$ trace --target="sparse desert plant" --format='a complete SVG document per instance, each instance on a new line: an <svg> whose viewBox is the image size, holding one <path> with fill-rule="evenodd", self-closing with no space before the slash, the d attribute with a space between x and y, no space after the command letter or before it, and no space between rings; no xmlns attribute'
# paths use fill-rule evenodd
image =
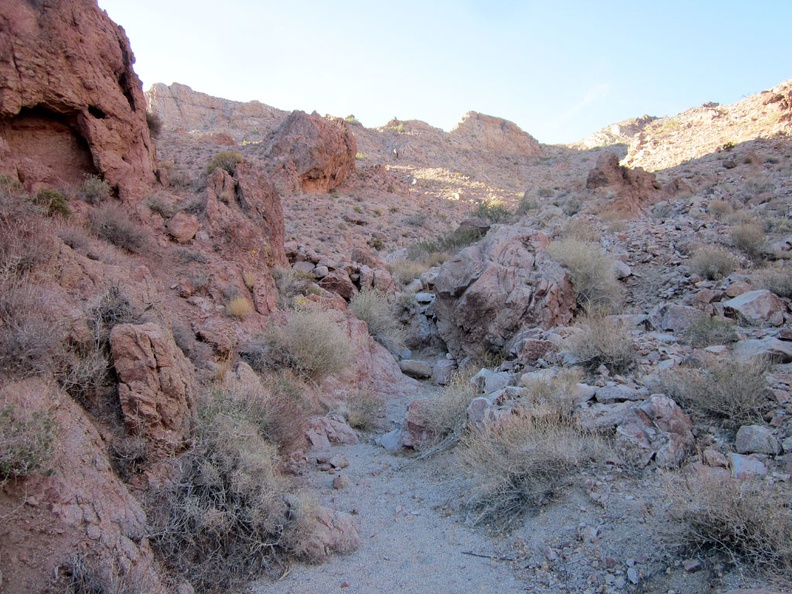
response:
<svg viewBox="0 0 792 594"><path fill-rule="evenodd" d="M240 295L235 295L229 299L226 305L226 312L230 315L240 320L246 319L253 311L253 307L248 299Z"/></svg>
<svg viewBox="0 0 792 594"><path fill-rule="evenodd" d="M685 334L686 341L692 346L696 348L701 348L713 345L721 345L736 342L738 338L734 322L726 318L717 316L700 316L695 319Z"/></svg>
<svg viewBox="0 0 792 594"><path fill-rule="evenodd" d="M524 386L526 392L513 407L521 413L540 418L549 416L553 418L570 420L575 402L575 389L581 378L579 373L573 369L564 369L554 375L530 380Z"/></svg>
<svg viewBox="0 0 792 594"><path fill-rule="evenodd" d="M0 274L24 275L35 270L44 268L51 262L56 252L55 246L48 223L42 216L42 209L28 199L23 199L15 194L6 195L0 192Z"/></svg>
<svg viewBox="0 0 792 594"><path fill-rule="evenodd" d="M660 384L664 392L678 402L693 409L700 414L720 420L726 427L735 428L743 424L760 421L769 403L767 384L767 365L763 362L755 362L743 363L729 359L705 365L702 369L681 368L665 373L661 378Z"/></svg>
<svg viewBox="0 0 792 594"><path fill-rule="evenodd" d="M600 241L601 235L596 225L584 218L573 218L568 221L563 230L563 237L566 239L572 239L590 244L593 244Z"/></svg>
<svg viewBox="0 0 792 594"><path fill-rule="evenodd" d="M426 263L405 259L394 262L388 264L388 269L392 276L404 286L417 278L429 268Z"/></svg>
<svg viewBox="0 0 792 594"><path fill-rule="evenodd" d="M312 274L299 271L288 267L282 268L273 268L272 273L278 293L278 306L283 309L293 308L295 304L295 298L301 296L309 295L316 291L315 278Z"/></svg>
<svg viewBox="0 0 792 594"><path fill-rule="evenodd" d="M469 518L473 524L486 523L507 527L524 514L535 512L549 501L569 480L578 469L600 458L606 450L598 437L579 428L567 420L550 416L513 415L497 423L491 423L475 429L465 436L457 452L460 462L473 483L469 508Z"/></svg>
<svg viewBox="0 0 792 594"><path fill-rule="evenodd" d="M349 304L349 308L356 317L366 323L370 335L388 349L398 349L403 343L405 337L403 328L394 315L392 308L385 293L372 289L366 289L353 296Z"/></svg>
<svg viewBox="0 0 792 594"><path fill-rule="evenodd" d="M273 364L290 368L306 379L317 382L327 376L342 371L348 363L351 356L351 345L349 337L342 331L331 312L307 307L293 310L289 315L285 323L281 325L272 324L265 337L269 347L269 357Z"/></svg>
<svg viewBox="0 0 792 594"><path fill-rule="evenodd" d="M550 244L548 251L552 257L560 262L569 269L578 304L585 307L612 310L617 309L623 299L623 289L615 275L614 268L614 260L602 252L596 244L571 238L567 238Z"/></svg>
<svg viewBox="0 0 792 594"><path fill-rule="evenodd" d="M460 227L455 230L439 237L433 240L420 240L408 248L408 259L415 261L425 261L435 254L449 254L474 243L482 237L481 233L478 229Z"/></svg>
<svg viewBox="0 0 792 594"><path fill-rule="evenodd" d="M532 211L538 210L538 202L534 199L523 196L520 200L517 207L515 211L515 215L519 216L523 216L527 214Z"/></svg>
<svg viewBox="0 0 792 594"><path fill-rule="evenodd" d="M9 404L0 409L0 486L9 479L27 476L48 462L53 453L55 444L55 425L52 412L44 410L25 410L22 406Z"/></svg>
<svg viewBox="0 0 792 594"><path fill-rule="evenodd" d="M713 552L725 558L727 562L748 566L752 569L789 578L792 571L792 514L785 495L777 485L758 480L741 480L719 476L690 477L681 475L670 478L666 489L670 503L668 511L670 521L662 535L669 546L679 549L685 555Z"/></svg>
<svg viewBox="0 0 792 594"><path fill-rule="evenodd" d="M754 259L761 255L766 242L766 237L762 227L755 223L743 223L733 228L730 233L730 237L733 245L742 251L751 258Z"/></svg>
<svg viewBox="0 0 792 594"><path fill-rule="evenodd" d="M759 272L758 279L761 286L781 297L788 298L792 298L792 268L788 267L777 267L775 268L767 268Z"/></svg>
<svg viewBox="0 0 792 594"><path fill-rule="evenodd" d="M380 422L379 417L383 410L385 405L383 398L377 394L362 389L354 391L348 395L342 407L342 413L351 427L362 430L371 430L377 428Z"/></svg>
<svg viewBox="0 0 792 594"><path fill-rule="evenodd" d="M46 188L39 191L35 196L34 201L43 208L48 216L60 216L67 219L72 213L67 200L64 194L55 190Z"/></svg>
<svg viewBox="0 0 792 594"><path fill-rule="evenodd" d="M735 257L727 251L719 247L711 246L702 246L695 251L690 260L690 268L694 272L709 280L718 280L728 275L737 268L737 261Z"/></svg>
<svg viewBox="0 0 792 594"><path fill-rule="evenodd" d="M445 386L432 398L431 405L423 411L425 426L429 433L435 436L434 443L427 445L421 457L426 457L454 446L460 441L467 426L467 409L470 403L476 396L476 391L471 382L472 373L469 369L459 371L454 374L449 384Z"/></svg>
<svg viewBox="0 0 792 594"><path fill-rule="evenodd" d="M569 338L569 348L577 360L583 367L593 372L603 364L612 373L623 373L633 367L636 361L636 348L631 335L623 322L612 316L607 316L600 312L595 311L589 313L580 319L576 325L580 331Z"/></svg>
<svg viewBox="0 0 792 594"><path fill-rule="evenodd" d="M81 190L81 194L84 200L90 204L97 205L109 197L111 193L111 186L100 177L102 176L91 174L86 174L84 178Z"/></svg>
<svg viewBox="0 0 792 594"><path fill-rule="evenodd" d="M215 169L220 168L224 170L231 175L234 175L238 164L244 161L242 154L237 151L229 150L225 150L217 153L212 159L207 166L206 171L207 174L211 174Z"/></svg>
<svg viewBox="0 0 792 594"><path fill-rule="evenodd" d="M133 253L140 253L146 248L148 241L148 236L145 230L130 220L129 215L120 205L108 203L97 208L90 213L89 218L92 231L99 237L112 244Z"/></svg>
<svg viewBox="0 0 792 594"><path fill-rule="evenodd" d="M508 222L513 218L514 214L502 201L493 200L492 201L480 203L473 212L473 216L489 220L493 223L503 223Z"/></svg>
<svg viewBox="0 0 792 594"><path fill-rule="evenodd" d="M707 207L707 210L715 219L720 220L733 212L733 208L730 202L723 200L712 200Z"/></svg>

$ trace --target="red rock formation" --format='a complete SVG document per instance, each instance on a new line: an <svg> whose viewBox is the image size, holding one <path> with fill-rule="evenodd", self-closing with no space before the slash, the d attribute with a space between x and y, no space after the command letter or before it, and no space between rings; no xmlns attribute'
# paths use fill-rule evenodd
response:
<svg viewBox="0 0 792 594"><path fill-rule="evenodd" d="M644 210L653 204L669 197L663 190L654 173L649 173L638 167L631 169L620 165L618 156L611 152L605 152L600 155L595 166L589 173L586 184L587 188L591 190L606 188L615 193L613 199L609 201L605 208L610 211L632 216L640 216Z"/></svg>
<svg viewBox="0 0 792 594"><path fill-rule="evenodd" d="M504 119L473 112L468 112L457 126L451 131L449 136L464 148L492 153L500 155L537 155L542 152L539 143L529 134L520 129L517 125Z"/></svg>
<svg viewBox="0 0 792 594"><path fill-rule="evenodd" d="M324 118L315 113L309 115L301 111L294 111L276 131L273 139L267 148L268 158L274 160L276 164L272 172L276 185L288 192L301 190L308 193L325 193L337 187L346 180L355 168L355 159L357 148L355 137L344 120Z"/></svg>
<svg viewBox="0 0 792 594"><path fill-rule="evenodd" d="M4 172L18 176L30 190L41 184L79 183L85 173L99 173L124 197L134 195L143 185L154 182L154 152L145 118L146 106L140 81L132 67L134 59L126 34L91 0L53 0L46 2L30 2L23 0L4 0L0 5L0 153Z"/></svg>

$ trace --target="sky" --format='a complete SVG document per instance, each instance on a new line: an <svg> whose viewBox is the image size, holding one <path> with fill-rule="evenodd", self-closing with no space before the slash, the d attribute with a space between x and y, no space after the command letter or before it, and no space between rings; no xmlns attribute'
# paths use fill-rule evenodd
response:
<svg viewBox="0 0 792 594"><path fill-rule="evenodd" d="M366 127L378 127L393 119L418 119L448 131L470 110L508 119L544 143L575 142L612 123L640 115L669 116L710 101L729 104L792 78L792 54L789 50L792 4L789 0L541 0L403 0L399 2L372 0L99 0L99 5L126 30L136 58L135 69L147 89L156 82L185 84L197 91L237 101L255 100L287 111L298 109L343 117L354 114Z"/></svg>

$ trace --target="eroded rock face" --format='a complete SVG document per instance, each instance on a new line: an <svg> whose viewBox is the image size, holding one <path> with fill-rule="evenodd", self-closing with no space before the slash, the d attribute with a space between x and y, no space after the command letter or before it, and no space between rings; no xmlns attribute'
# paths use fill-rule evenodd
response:
<svg viewBox="0 0 792 594"><path fill-rule="evenodd" d="M620 165L618 156L611 152L604 152L599 157L595 166L589 173L586 184L587 188L591 190L605 188L615 194L612 200L606 206L609 210L632 216L640 216L646 208L669 197L663 190L654 173L649 173L638 167L631 169Z"/></svg>
<svg viewBox="0 0 792 594"><path fill-rule="evenodd" d="M0 531L0 552L4 592L66 591L52 582L58 566L63 569L76 553L86 553L86 562L98 570L117 573L121 584L134 585L141 591L156 593L165 591L160 582L147 536L146 517L142 508L112 471L106 455L107 446L80 406L67 396L40 380L28 380L4 386L0 394L0 405L48 415L54 431L53 455L38 469L22 480L9 482L0 492L0 511L3 521Z"/></svg>
<svg viewBox="0 0 792 594"><path fill-rule="evenodd" d="M501 118L490 116L475 112L468 112L461 121L450 133L450 137L459 143L465 148L484 151L500 155L537 155L541 153L540 144L529 134L520 129L516 124Z"/></svg>
<svg viewBox="0 0 792 594"><path fill-rule="evenodd" d="M678 467L691 451L695 443L695 439L692 433L692 422L688 415L671 399L663 395L654 395L631 409L622 424L617 427L615 444L620 454L627 462L640 466L645 466L653 459L660 467Z"/></svg>
<svg viewBox="0 0 792 594"><path fill-rule="evenodd" d="M131 434L145 437L160 453L169 454L180 452L189 442L194 420L193 374L189 362L175 343L171 335L152 322L139 325L121 324L114 327L109 337L114 364L119 380L118 391L125 424Z"/></svg>
<svg viewBox="0 0 792 594"><path fill-rule="evenodd" d="M145 117L146 106L140 81L133 69L134 58L126 34L94 2L87 0L56 0L45 2L6 0L0 4L0 142L4 171L17 176L31 191L39 184L80 183L85 173L98 173L124 197L133 195L147 184L154 182L154 152Z"/></svg>
<svg viewBox="0 0 792 594"><path fill-rule="evenodd" d="M479 244L464 249L442 266L435 282L437 298L435 305L438 331L454 358L460 360L468 355L477 356L488 350L501 350L520 330L539 327L546 329L567 324L571 319L575 304L575 295L567 272L543 251L548 239L541 232L519 227L500 227Z"/></svg>
<svg viewBox="0 0 792 594"><path fill-rule="evenodd" d="M354 169L357 146L355 138L344 120L323 118L316 113L308 114L295 110L275 132L272 140L266 149L267 157L275 162L272 172L273 179L278 187L288 192L326 193L334 189L346 180Z"/></svg>

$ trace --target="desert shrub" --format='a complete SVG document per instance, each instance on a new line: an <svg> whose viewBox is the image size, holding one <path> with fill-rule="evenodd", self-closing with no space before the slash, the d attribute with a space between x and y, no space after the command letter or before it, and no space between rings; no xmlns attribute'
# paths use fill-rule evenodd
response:
<svg viewBox="0 0 792 594"><path fill-rule="evenodd" d="M19 406L7 405L0 409L0 485L10 479L27 476L48 462L53 453L55 442L55 423L51 412L42 410L28 411Z"/></svg>
<svg viewBox="0 0 792 594"><path fill-rule="evenodd" d="M596 244L571 238L552 242L547 249L551 256L569 269L578 304L582 306L613 310L621 304L623 297L623 290L614 272L614 260L603 253Z"/></svg>
<svg viewBox="0 0 792 594"><path fill-rule="evenodd" d="M600 241L601 235L597 227L589 220L582 218L573 218L568 221L563 230L563 237L566 239L571 239L592 244Z"/></svg>
<svg viewBox="0 0 792 594"><path fill-rule="evenodd" d="M733 212L733 208L730 202L723 200L712 200L707 207L707 211L715 218L719 220Z"/></svg>
<svg viewBox="0 0 792 594"><path fill-rule="evenodd" d="M399 282L406 285L428 270L429 266L424 263L405 259L388 264L388 269L393 277Z"/></svg>
<svg viewBox="0 0 792 594"><path fill-rule="evenodd" d="M687 555L711 552L724 557L728 562L747 565L753 569L788 577L792 571L792 512L788 504L788 498L778 487L759 480L741 480L720 476L690 477L676 476L669 481L667 491L669 499L668 515L671 522L666 525L663 536L668 545Z"/></svg>
<svg viewBox="0 0 792 594"><path fill-rule="evenodd" d="M201 592L226 591L255 577L282 569L285 556L300 549L300 536L313 511L306 502L291 494L291 484L277 472L277 447L267 442L249 419L214 404L209 399L206 406L199 406L199 423L195 448L181 460L179 475L171 484L160 490L149 500L149 518L152 530L151 539L166 566L186 578Z"/></svg>
<svg viewBox="0 0 792 594"><path fill-rule="evenodd" d="M766 237L763 229L757 223L743 223L733 228L730 233L732 244L751 258L754 259L761 255L766 242Z"/></svg>
<svg viewBox="0 0 792 594"><path fill-rule="evenodd" d="M401 325L395 317L387 297L383 292L372 289L368 289L360 292L351 299L349 307L353 314L359 319L366 322L370 335L376 340L388 348L399 348L404 342L404 331Z"/></svg>
<svg viewBox="0 0 792 594"><path fill-rule="evenodd" d="M523 414L528 414L539 418L548 416L566 420L570 419L575 403L575 395L576 387L581 378L579 373L571 369L564 369L553 375L529 380L524 387L526 392L513 407Z"/></svg>
<svg viewBox="0 0 792 594"><path fill-rule="evenodd" d="M228 314L240 320L246 319L253 311L253 307L248 299L240 295L236 295L231 297L225 307Z"/></svg>
<svg viewBox="0 0 792 594"><path fill-rule="evenodd" d="M72 213L67 200L64 194L58 191L50 189L42 189L35 196L34 201L43 208L48 216L53 216L57 215L67 219Z"/></svg>
<svg viewBox="0 0 792 594"><path fill-rule="evenodd" d="M362 389L354 391L348 395L341 408L341 412L350 426L356 429L367 431L379 427L380 423L380 417L386 404L380 395Z"/></svg>
<svg viewBox="0 0 792 594"><path fill-rule="evenodd" d="M470 382L472 375L469 370L456 372L448 385L444 386L432 399L431 406L426 408L423 412L426 428L435 438L434 442L426 447L421 456L425 457L454 446L460 441L467 426L467 409L470 403L477 395L475 388Z"/></svg>
<svg viewBox="0 0 792 594"><path fill-rule="evenodd" d="M148 237L145 230L130 220L128 213L117 204L106 204L97 208L89 214L89 219L92 231L99 237L112 244L133 253L140 253L146 248Z"/></svg>
<svg viewBox="0 0 792 594"><path fill-rule="evenodd" d="M735 428L741 425L761 420L763 414L769 403L767 391L767 365L762 362L743 363L730 360L707 364L702 369L680 368L664 374L660 380L663 391L680 403L706 416L719 419L725 426Z"/></svg>
<svg viewBox="0 0 792 594"><path fill-rule="evenodd" d="M244 161L242 154L237 151L229 150L225 150L217 153L212 159L207 166L206 171L207 174L211 174L215 169L219 168L223 169L231 175L234 175L238 164Z"/></svg>
<svg viewBox="0 0 792 594"><path fill-rule="evenodd" d="M515 215L519 216L523 216L527 214L532 211L537 210L539 206L537 201L524 195L520 200L517 207L515 211Z"/></svg>
<svg viewBox="0 0 792 594"><path fill-rule="evenodd" d="M289 367L306 379L317 382L323 378L343 370L350 360L351 354L351 345L349 337L343 332L330 312L311 308L302 308L291 311L284 325L271 325L265 337L269 350L270 361L276 365Z"/></svg>
<svg viewBox="0 0 792 594"><path fill-rule="evenodd" d="M146 120L149 130L150 134L153 139L157 139L160 135L162 131L163 126L162 121L158 114L151 111L146 111Z"/></svg>
<svg viewBox="0 0 792 594"><path fill-rule="evenodd" d="M565 419L551 416L513 415L497 424L491 423L475 429L465 436L457 452L460 462L473 483L469 505L469 518L473 524L488 523L506 527L526 513L534 512L550 501L553 495L567 483L576 470L599 458L605 450L602 443L596 436L580 429Z"/></svg>
<svg viewBox="0 0 792 594"><path fill-rule="evenodd" d="M602 365L606 366L611 373L623 373L633 367L636 361L636 347L628 330L621 321L613 317L604 315L600 312L591 312L579 320L576 326L580 331L568 339L569 349L580 364L589 371L594 371Z"/></svg>
<svg viewBox="0 0 792 594"><path fill-rule="evenodd" d="M760 286L772 292L781 297L788 298L792 298L792 270L788 267L779 267L777 268L768 268L761 271L758 276Z"/></svg>
<svg viewBox="0 0 792 594"><path fill-rule="evenodd" d="M493 223L504 223L508 222L513 218L514 214L505 204L499 201L492 201L490 202L482 202L473 210L472 215L478 217L489 220Z"/></svg>
<svg viewBox="0 0 792 594"><path fill-rule="evenodd" d="M316 279L312 274L299 271L288 267L282 268L273 268L272 273L278 293L278 306L283 309L295 307L295 298L308 295L316 292L318 288L315 283Z"/></svg>
<svg viewBox="0 0 792 594"><path fill-rule="evenodd" d="M43 374L52 371L54 367L54 359L62 338L59 325L46 305L41 302L38 289L25 277L20 278L6 274L0 274L0 371L3 375L21 377Z"/></svg>
<svg viewBox="0 0 792 594"><path fill-rule="evenodd" d="M100 176L91 174L86 174L81 189L81 194L84 200L90 204L97 205L106 199L111 195L111 188L109 184L103 180Z"/></svg>
<svg viewBox="0 0 792 594"><path fill-rule="evenodd" d="M692 346L696 348L701 348L713 345L720 345L738 341L738 336L733 321L723 317L716 316L712 317L708 316L699 316L690 326L685 335L686 341Z"/></svg>
<svg viewBox="0 0 792 594"><path fill-rule="evenodd" d="M22 199L14 194L7 195L0 192L0 274L23 275L44 267L51 262L57 251L47 223L42 217L42 209L27 199Z"/></svg>
<svg viewBox="0 0 792 594"><path fill-rule="evenodd" d="M455 252L462 248L470 245L480 239L482 235L480 231L474 228L460 227L455 230L432 240L420 240L408 248L408 259L415 261L425 261L427 257L433 254Z"/></svg>
<svg viewBox="0 0 792 594"><path fill-rule="evenodd" d="M718 280L728 275L737 268L737 261L735 257L725 250L721 248L712 246L703 246L695 251L690 260L690 267L693 272L709 280Z"/></svg>

